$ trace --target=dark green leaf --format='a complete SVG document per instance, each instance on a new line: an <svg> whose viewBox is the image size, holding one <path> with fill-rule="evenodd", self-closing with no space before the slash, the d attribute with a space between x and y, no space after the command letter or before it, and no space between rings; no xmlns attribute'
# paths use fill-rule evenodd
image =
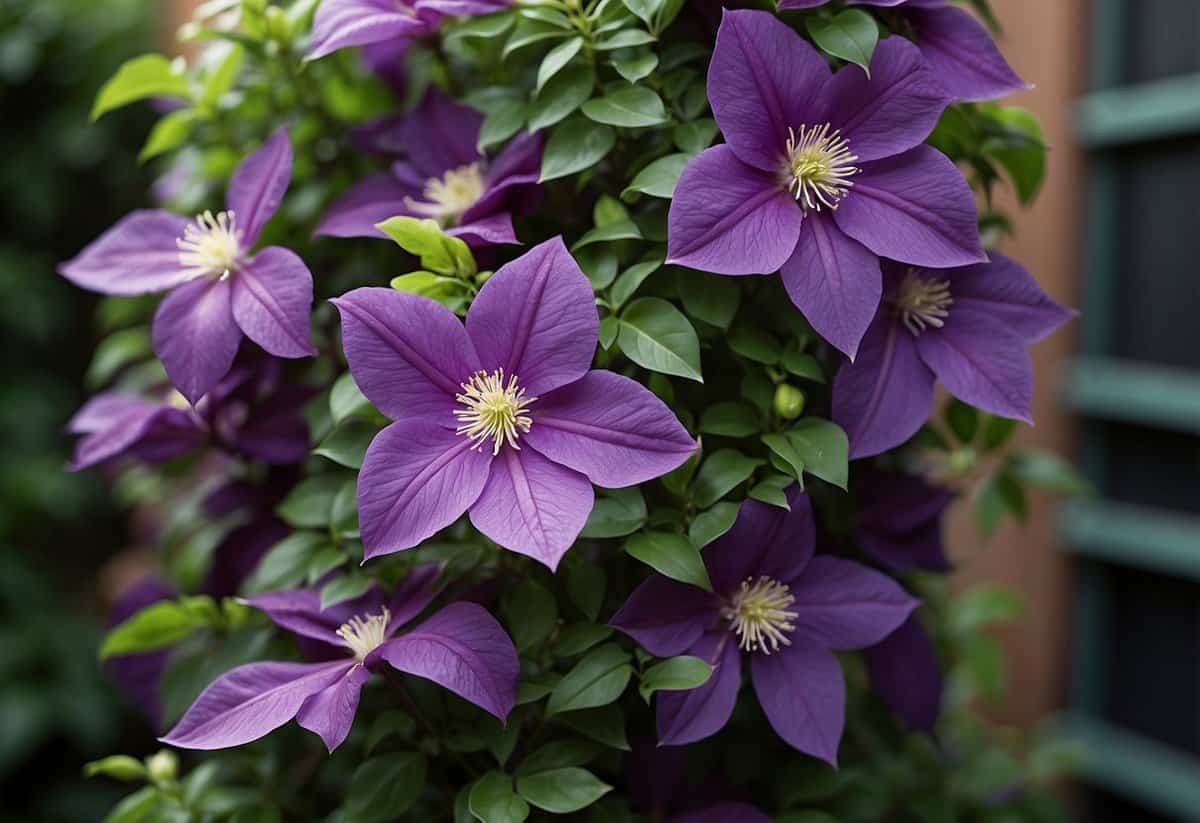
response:
<svg viewBox="0 0 1200 823"><path fill-rule="evenodd" d="M543 156L540 183L581 172L593 166L606 156L615 144L616 135L613 129L607 126L599 126L580 116L567 120L555 127L546 144Z"/></svg>
<svg viewBox="0 0 1200 823"><path fill-rule="evenodd" d="M721 449L707 457L701 466L694 481L692 497L696 505L701 508L709 507L750 477L762 461L748 457L733 449Z"/></svg>
<svg viewBox="0 0 1200 823"><path fill-rule="evenodd" d="M739 507L737 503L727 502L722 502L699 514L693 519L689 529L689 538L693 545L698 549L702 548L728 531L732 526L736 518Z"/></svg>
<svg viewBox="0 0 1200 823"><path fill-rule="evenodd" d="M584 768L569 767L517 776L517 789L521 796L532 805L555 814L566 814L586 808L612 789L610 785L603 783Z"/></svg>
<svg viewBox="0 0 1200 823"><path fill-rule="evenodd" d="M342 486L342 477L330 474L309 477L296 486L276 509L278 515L291 526L298 528L325 528L329 526L333 499Z"/></svg>
<svg viewBox="0 0 1200 823"><path fill-rule="evenodd" d="M721 402L711 406L702 413L699 428L702 433L739 438L748 436L759 431L759 416L754 408L744 403L734 402Z"/></svg>
<svg viewBox="0 0 1200 823"><path fill-rule="evenodd" d="M554 688L548 700L546 711L551 714L593 708L609 704L618 699L623 692L632 674L629 655L615 644L606 644L590 652L565 675Z"/></svg>
<svg viewBox="0 0 1200 823"><path fill-rule="evenodd" d="M478 150L482 152L493 146L501 144L520 131L525 124L527 108L523 100L513 99L504 102L487 115L480 128L477 143Z"/></svg>
<svg viewBox="0 0 1200 823"><path fill-rule="evenodd" d="M583 38L577 36L558 44L547 53L539 66L535 88L538 92L579 53L584 44Z"/></svg>
<svg viewBox="0 0 1200 823"><path fill-rule="evenodd" d="M737 311L740 299L740 290L737 283L733 278L717 276L688 269L678 269L677 284L682 302L688 314L718 328L727 329Z"/></svg>
<svg viewBox="0 0 1200 823"><path fill-rule="evenodd" d="M304 580L312 558L321 546L328 546L329 538L317 532L303 531L291 535L273 546L263 558L247 583L248 592L257 593L292 587Z"/></svg>
<svg viewBox="0 0 1200 823"><path fill-rule="evenodd" d="M592 229L573 245L572 251L584 248L594 243L607 242L628 239L641 239L642 235L637 225L632 220L624 219Z"/></svg>
<svg viewBox="0 0 1200 823"><path fill-rule="evenodd" d="M647 32L627 29L619 31L599 42L595 48L600 51L612 50L649 44L655 42L656 38Z"/></svg>
<svg viewBox="0 0 1200 823"><path fill-rule="evenodd" d="M632 533L642 527L646 522L647 512L643 497L638 487L634 486L629 488L609 490L597 499L581 535L588 538L606 538L621 537Z"/></svg>
<svg viewBox="0 0 1200 823"><path fill-rule="evenodd" d="M640 193L655 197L668 199L672 197L678 180L690 158L687 154L680 153L668 155L652 162L640 171L629 185L622 193L622 197L628 199L631 194Z"/></svg>
<svg viewBox="0 0 1200 823"><path fill-rule="evenodd" d="M625 551L632 556L669 578L710 590L712 586L698 549L688 538L678 534L666 532L644 532L633 536L625 543Z"/></svg>
<svg viewBox="0 0 1200 823"><path fill-rule="evenodd" d="M338 577L323 586L320 593L320 606L322 610L338 604L358 597L366 593L370 589L374 582L373 578L366 574L353 572Z"/></svg>
<svg viewBox="0 0 1200 823"><path fill-rule="evenodd" d="M413 804L419 796L425 784L426 763L422 754L415 752L403 752L378 756L367 760L357 767L349 784L345 806L346 814L351 820L363 822L393 820L403 815Z"/></svg>
<svg viewBox="0 0 1200 823"><path fill-rule="evenodd" d="M312 453L326 458L339 465L354 469L361 467L366 451L371 441L378 432L378 427L368 421L360 420L349 420L333 430Z"/></svg>
<svg viewBox="0 0 1200 823"><path fill-rule="evenodd" d="M512 778L500 771L491 771L482 776L469 791L469 807L472 814L483 823L521 823L529 816L529 804L514 792Z"/></svg>
<svg viewBox="0 0 1200 823"><path fill-rule="evenodd" d="M660 298L643 297L633 301L622 314L618 341L626 355L637 364L653 371L685 377L703 383L700 367L699 341L694 329L684 316L670 303Z"/></svg>
<svg viewBox="0 0 1200 823"><path fill-rule="evenodd" d="M670 658L652 666L642 673L638 692L646 702L654 692L661 690L670 690L674 691L694 689L704 684L710 677L713 669L711 665L699 657L685 655Z"/></svg>
<svg viewBox="0 0 1200 823"><path fill-rule="evenodd" d="M648 127L663 124L669 119L660 97L646 86L630 85L607 94L603 97L587 101L581 107L584 114L596 122L608 125L629 128Z"/></svg>
<svg viewBox="0 0 1200 823"><path fill-rule="evenodd" d="M699 153L710 146L718 133L718 126L713 118L701 118L696 120L678 124L675 128L673 134L674 143L681 151L690 156Z"/></svg>
<svg viewBox="0 0 1200 823"><path fill-rule="evenodd" d="M861 9L848 9L830 18L813 16L806 19L806 26L816 45L829 54L860 66L869 75L870 62L879 36L878 28L872 16Z"/></svg>
<svg viewBox="0 0 1200 823"><path fill-rule="evenodd" d="M623 751L630 751L630 746L627 740L624 717L618 703L611 704L593 709L568 713L558 718L561 722L583 735L606 746Z"/></svg>
<svg viewBox="0 0 1200 823"><path fill-rule="evenodd" d="M535 132L556 124L568 116L590 97L595 85L595 71L591 64L579 63L564 68L549 81L537 94L528 107L528 129Z"/></svg>
<svg viewBox="0 0 1200 823"><path fill-rule="evenodd" d="M637 290L645 279L662 267L663 259L660 257L636 264L622 272L613 285L611 295L614 307L619 309Z"/></svg>
<svg viewBox="0 0 1200 823"><path fill-rule="evenodd" d="M556 647L556 652L559 656L568 657L580 654L611 636L613 629L608 626L592 623L578 623L564 628L560 633Z"/></svg>
<svg viewBox="0 0 1200 823"><path fill-rule="evenodd" d="M553 629L557 620L557 606L553 595L542 586L532 580L526 579L516 587L508 591L503 599L501 610L517 651L526 651L540 643L548 636Z"/></svg>
<svg viewBox="0 0 1200 823"><path fill-rule="evenodd" d="M626 52L612 58L612 65L623 78L631 83L637 83L651 74L658 65L658 56L651 52L639 54L632 52Z"/></svg>

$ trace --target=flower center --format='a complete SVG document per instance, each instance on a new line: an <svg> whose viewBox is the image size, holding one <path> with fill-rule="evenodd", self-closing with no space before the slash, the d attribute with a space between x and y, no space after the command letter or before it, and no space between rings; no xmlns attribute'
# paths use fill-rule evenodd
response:
<svg viewBox="0 0 1200 823"><path fill-rule="evenodd" d="M351 618L335 632L354 653L357 660L362 660L386 640L387 625L391 616L388 608L384 607L379 614L364 617L356 616Z"/></svg>
<svg viewBox="0 0 1200 823"><path fill-rule="evenodd" d="M424 191L424 201L406 197L406 203L414 212L435 219L443 226L455 224L465 212L481 199L486 187L480 164L476 162L449 170L440 178L432 178L427 181Z"/></svg>
<svg viewBox="0 0 1200 823"><path fill-rule="evenodd" d="M806 209L820 211L823 206L834 211L853 184L851 178L861 170L853 164L859 158L850 151L848 142L837 129L832 130L829 122L807 128L803 124L797 129L790 129L786 145L787 159L784 171L786 187Z"/></svg>
<svg viewBox="0 0 1200 823"><path fill-rule="evenodd" d="M787 585L761 575L757 580L746 579L721 613L739 638L739 647L749 652L760 651L768 655L773 651L778 651L781 645L790 645L790 639L786 636L796 628L792 621L798 616L796 612L787 610L795 601Z"/></svg>
<svg viewBox="0 0 1200 823"><path fill-rule="evenodd" d="M225 279L236 266L241 252L240 244L241 232L236 228L234 211L223 211L214 215L210 210L196 216L194 223L187 226L183 236L175 241L179 250L179 262L189 276L195 278L206 276Z"/></svg>
<svg viewBox="0 0 1200 823"><path fill-rule="evenodd" d="M894 299L895 308L906 328L915 336L930 327L942 328L953 301L948 280L937 280L924 278L914 270L910 270Z"/></svg>
<svg viewBox="0 0 1200 823"><path fill-rule="evenodd" d="M517 375L510 375L506 382L503 368L489 373L481 370L461 385L462 391L455 399L464 407L453 412L459 423L455 433L465 435L474 442L473 449L481 448L489 438L493 440L493 455L497 455L504 441L517 450L517 441L520 434L528 432L533 422L527 407L536 401L536 397L525 398L525 389L519 387Z"/></svg>

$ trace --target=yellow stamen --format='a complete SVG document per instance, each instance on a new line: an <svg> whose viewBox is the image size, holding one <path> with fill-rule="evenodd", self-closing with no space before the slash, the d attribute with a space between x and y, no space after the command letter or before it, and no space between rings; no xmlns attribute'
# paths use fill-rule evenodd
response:
<svg viewBox="0 0 1200 823"><path fill-rule="evenodd" d="M427 181L423 194L424 202L411 197L406 198L406 204L413 212L437 220L443 227L456 224L465 212L477 203L484 194L486 187L480 164L476 162L446 171L442 178L432 178Z"/></svg>
<svg viewBox="0 0 1200 823"><path fill-rule="evenodd" d="M943 327L953 301L948 280L937 280L922 277L914 270L910 269L893 301L894 306L906 328L915 336L929 328L939 328Z"/></svg>
<svg viewBox="0 0 1200 823"><path fill-rule="evenodd" d="M462 391L455 399L465 407L455 410L454 414L460 424L455 432L474 441L473 449L480 449L488 439L493 439L493 455L497 455L503 442L518 450L517 441L520 435L529 431L533 421L527 407L537 400L537 397L526 398L524 389L519 387L517 375L511 375L506 382L503 368L490 373L481 370L461 385Z"/></svg>
<svg viewBox="0 0 1200 823"><path fill-rule="evenodd" d="M796 628L792 621L799 615L787 609L796 601L787 586L768 577L763 576L752 582L750 578L742 582L740 589L722 611L722 616L730 622L730 626L739 638L739 647L746 651L760 651L768 655L791 642L787 635Z"/></svg>
<svg viewBox="0 0 1200 823"><path fill-rule="evenodd" d="M388 608L384 607L379 614L364 617L356 616L351 618L335 632L355 654L356 659L361 661L372 651L383 643L387 638L386 634L387 626L391 616Z"/></svg>
<svg viewBox="0 0 1200 823"><path fill-rule="evenodd" d="M179 263L191 278L208 277L226 279L237 266L241 251L240 245L241 233L236 227L234 211L223 211L214 215L210 210L196 216L194 223L187 226L184 235L175 241L179 250Z"/></svg>
<svg viewBox="0 0 1200 823"><path fill-rule="evenodd" d="M822 207L836 210L840 201L853 185L851 178L861 170L853 164L859 158L851 152L847 141L838 130L832 130L829 123L806 128L803 124L797 129L790 129L786 145L787 159L784 171L786 186L806 210L820 211Z"/></svg>

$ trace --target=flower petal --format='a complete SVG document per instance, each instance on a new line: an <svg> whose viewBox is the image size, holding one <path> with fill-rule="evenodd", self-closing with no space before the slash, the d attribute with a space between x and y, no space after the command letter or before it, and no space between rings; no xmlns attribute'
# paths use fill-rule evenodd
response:
<svg viewBox="0 0 1200 823"><path fill-rule="evenodd" d="M879 642L903 623L919 604L893 578L858 563L829 555L818 555L808 564L800 578L791 583L791 593L796 601L788 608L796 613L794 641L836 650L860 649Z"/></svg>
<svg viewBox="0 0 1200 823"><path fill-rule="evenodd" d="M828 65L817 51L774 15L761 11L724 11L708 73L707 88L713 114L731 150L742 162L775 175L785 160L789 129L825 121L822 89L830 74Z"/></svg>
<svg viewBox="0 0 1200 823"><path fill-rule="evenodd" d="M864 337L855 360L840 367L834 379L832 401L832 419L846 431L849 441L849 458L855 459L873 456L903 443L913 435L928 418L934 402L934 375L920 358L912 335L886 311L877 317Z"/></svg>
<svg viewBox="0 0 1200 823"><path fill-rule="evenodd" d="M259 739L293 718L308 697L338 682L354 664L351 660L315 664L270 662L252 663L238 667L221 676L204 690L171 731L161 738L161 742L181 748L208 750L232 747Z"/></svg>
<svg viewBox="0 0 1200 823"><path fill-rule="evenodd" d="M846 688L840 664L831 652L817 647L794 644L770 655L755 654L751 662L751 676L758 699L772 727L781 738L795 749L818 758L836 767L837 753L845 723Z"/></svg>
<svg viewBox="0 0 1200 823"><path fill-rule="evenodd" d="M716 621L722 603L716 594L654 574L641 583L631 594L624 604L608 623L632 637L643 647L658 657L669 657L682 654L699 640L708 626Z"/></svg>
<svg viewBox="0 0 1200 823"><path fill-rule="evenodd" d="M599 320L592 289L586 277L559 236L538 245L515 260L501 267L481 288L467 315L466 328L485 371L503 367L507 375L515 375L528 396L538 396L579 379L588 371L597 347Z"/></svg>
<svg viewBox="0 0 1200 823"><path fill-rule="evenodd" d="M728 145L720 145L705 150L688 162L677 184L668 215L668 263L687 266L704 271L730 275L765 274L777 271L791 255L800 234L803 212L781 183L777 174L762 171L740 161Z"/></svg>
<svg viewBox="0 0 1200 823"><path fill-rule="evenodd" d="M446 234L460 238L472 248L480 248L492 245L519 244L512 221L512 215L507 212L500 212L477 220L446 229Z"/></svg>
<svg viewBox="0 0 1200 823"><path fill-rule="evenodd" d="M656 696L656 727L659 745L683 745L709 737L722 729L731 717L741 683L741 655L734 635L726 630L707 633L687 652L708 661L713 667L712 674L704 684L694 689L682 691L659 691Z"/></svg>
<svg viewBox="0 0 1200 823"><path fill-rule="evenodd" d="M488 537L505 548L535 558L553 571L580 533L592 509L594 498L591 484L584 475L551 461L529 448L518 451L505 446L493 462L487 484L470 509L471 523Z"/></svg>
<svg viewBox="0 0 1200 823"><path fill-rule="evenodd" d="M736 591L744 580L765 576L784 583L789 583L800 575L812 556L815 546L815 524L810 499L794 485L787 490L788 510L748 498L742 503L733 527L704 550L703 558L717 593L726 594Z"/></svg>
<svg viewBox="0 0 1200 823"><path fill-rule="evenodd" d="M385 643L367 658L367 666L380 657L397 670L430 679L504 721L514 705L519 667L517 652L511 640L497 621L482 607L474 603L460 602L445 607L411 631Z"/></svg>
<svg viewBox="0 0 1200 823"><path fill-rule="evenodd" d="M958 399L996 415L1032 423L1031 409L1033 385L1032 365L1025 343L1015 331L996 318L972 314L970 323L950 322L940 329L928 329L916 338L916 346L921 358L936 375L939 381Z"/></svg>
<svg viewBox="0 0 1200 823"><path fill-rule="evenodd" d="M387 238L375 225L392 217L413 214L406 198L421 196L421 189L389 172L381 172L370 175L354 185L337 199L326 211L313 234L317 236Z"/></svg>
<svg viewBox="0 0 1200 823"><path fill-rule="evenodd" d="M474 109L456 102L435 86L431 86L419 105L414 109L401 128L408 159L423 178L440 178L447 171L471 164L483 159L476 146L484 115Z"/></svg>
<svg viewBox="0 0 1200 823"><path fill-rule="evenodd" d="M298 635L321 641L345 649L346 643L335 633L344 620L336 617L328 611L323 612L320 605L320 595L318 589L293 589L268 592L243 599L245 604L262 611L278 626Z"/></svg>
<svg viewBox="0 0 1200 823"><path fill-rule="evenodd" d="M296 716L297 722L300 726L319 735L331 754L347 737L354 720L359 701L361 689L370 676L370 672L362 665L356 663L335 683L308 697L301 706Z"/></svg>
<svg viewBox="0 0 1200 823"><path fill-rule="evenodd" d="M207 432L184 410L126 395L104 394L92 399L78 412L69 425L73 432L87 434L77 445L69 469L73 471L81 470L132 451L145 459L161 460L176 456L201 445L207 437Z"/></svg>
<svg viewBox="0 0 1200 823"><path fill-rule="evenodd" d="M1015 91L1031 88L1011 68L997 48L988 30L964 10L948 6L943 8L911 9L906 15L916 31L921 51L944 88L958 100L973 101L994 99Z"/></svg>
<svg viewBox="0 0 1200 823"><path fill-rule="evenodd" d="M230 369L243 335L234 319L231 307L231 289L229 281L201 278L178 287L165 298L157 309L152 326L153 347L173 384L193 405L220 381Z"/></svg>
<svg viewBox="0 0 1200 823"><path fill-rule="evenodd" d="M232 175L227 196L227 208L235 213L236 226L241 233L240 244L243 249L251 249L264 226L277 210L291 180L293 157L292 148L286 127L281 127L263 145L244 160Z"/></svg>
<svg viewBox="0 0 1200 823"><path fill-rule="evenodd" d="M654 394L632 379L608 371L593 370L577 381L552 392L530 407L534 425L521 439L549 459L585 474L596 485L613 489L633 485L664 475L685 462L698 446L666 405Z"/></svg>
<svg viewBox="0 0 1200 823"><path fill-rule="evenodd" d="M479 497L487 482L492 455L488 451L471 449L472 441L438 424L423 419L407 419L392 424L381 431L370 444L361 469L358 485L359 520L366 559L410 548L457 520Z"/></svg>
<svg viewBox="0 0 1200 823"><path fill-rule="evenodd" d="M444 306L427 298L386 288L365 287L354 290L332 301L341 313L343 346L355 382L378 409L392 419L422 418L451 429L457 426L453 413L462 382L480 368L478 355L461 322Z"/></svg>
<svg viewBox="0 0 1200 823"><path fill-rule="evenodd" d="M936 650L920 619L914 614L899 628L880 643L865 650L864 657L872 689L912 728L932 732L941 710L944 683Z"/></svg>
<svg viewBox="0 0 1200 823"><path fill-rule="evenodd" d="M176 240L182 237L190 220L162 210L139 210L126 215L72 259L59 265L58 272L79 287L105 294L132 295L163 291L186 281L190 276L183 271Z"/></svg>
<svg viewBox="0 0 1200 823"><path fill-rule="evenodd" d="M871 59L869 76L856 66L845 66L829 82L828 93L832 101L829 119L848 141L850 150L862 163L899 154L920 144L931 132L950 99L926 63L917 47L903 37L893 36L879 41Z"/></svg>
<svg viewBox="0 0 1200 823"><path fill-rule="evenodd" d="M388 636L392 635L401 627L413 619L429 605L439 592L443 567L442 563L427 563L414 567L399 584L388 603L391 616L386 628Z"/></svg>
<svg viewBox="0 0 1200 823"><path fill-rule="evenodd" d="M307 458L310 446L310 435L307 421L303 413L303 407L311 398L312 392L306 387L292 385L282 387L272 396L255 406L253 413L237 427L233 442L236 449L244 454L273 465L285 465L299 463Z"/></svg>
<svg viewBox="0 0 1200 823"><path fill-rule="evenodd" d="M990 262L944 271L951 283L952 311L956 322L963 320L964 326L974 323L977 316L982 314L996 319L1019 334L1027 343L1038 341L1075 316L1075 312L1058 305L1044 292L1026 269L1014 260L998 252L991 251ZM969 314L972 319L967 323L963 314Z"/></svg>
<svg viewBox="0 0 1200 823"><path fill-rule="evenodd" d="M325 0L319 4L313 21L311 42L306 58L316 59L343 48L359 46L427 33L436 27L437 15L418 16L404 5L393 0Z"/></svg>
<svg viewBox="0 0 1200 823"><path fill-rule="evenodd" d="M964 177L948 158L929 146L920 146L901 155L865 164L853 187L834 213L835 220L844 232L881 256L918 265L945 268L987 261L978 237L976 209L972 192Z"/></svg>
<svg viewBox="0 0 1200 823"><path fill-rule="evenodd" d="M303 261L294 253L282 247L274 246L264 249L246 263L232 278L232 310L235 321L248 337L273 356L293 358L311 356L317 353L310 341L309 324L313 298L312 276Z"/></svg>
<svg viewBox="0 0 1200 823"><path fill-rule="evenodd" d="M847 235L826 215L810 212L801 227L800 238L794 254L782 265L783 282L790 297L816 331L832 345L853 359L880 302L882 287L879 260L875 253Z"/></svg>

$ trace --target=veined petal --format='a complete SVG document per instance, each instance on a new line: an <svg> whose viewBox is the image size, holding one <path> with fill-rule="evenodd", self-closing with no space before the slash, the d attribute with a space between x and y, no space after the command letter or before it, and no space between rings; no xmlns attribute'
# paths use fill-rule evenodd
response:
<svg viewBox="0 0 1200 823"><path fill-rule="evenodd" d="M376 228L376 224L395 216L413 215L406 198L420 198L421 188L388 172L380 172L371 175L352 186L328 208L313 233L317 236L386 238L385 234Z"/></svg>
<svg viewBox="0 0 1200 823"><path fill-rule="evenodd" d="M967 327L981 314L998 320L1004 325L1018 333L1027 343L1038 341L1075 316L1076 312L1060 306L1045 293L1026 269L1014 260L998 252L991 251L989 263L948 270L944 272L951 285L953 322Z"/></svg>
<svg viewBox="0 0 1200 823"><path fill-rule="evenodd" d="M610 624L631 637L653 654L660 657L668 657L682 654L699 640L707 628L717 620L721 604L720 598L714 593L655 574L643 581L631 594L626 602L610 620Z"/></svg>
<svg viewBox="0 0 1200 823"><path fill-rule="evenodd" d="M751 662L751 676L758 699L771 725L779 736L795 749L818 758L836 767L837 753L845 722L846 689L843 674L836 657L826 649L794 643L771 655L755 654Z"/></svg>
<svg viewBox="0 0 1200 823"><path fill-rule="evenodd" d="M872 689L912 728L931 732L940 714L944 684L936 649L918 616L914 614L898 629L877 645L865 650L864 657Z"/></svg>
<svg viewBox="0 0 1200 823"><path fill-rule="evenodd" d="M632 379L605 370L593 370L577 381L554 391L537 402L532 409L534 424L521 440L553 461L583 473L596 485L609 488L630 486L661 476L685 462L698 446L670 410L658 397Z"/></svg>
<svg viewBox="0 0 1200 823"><path fill-rule="evenodd" d="M718 732L725 726L732 714L741 684L741 657L735 637L731 632L721 630L707 633L687 652L708 661L713 667L712 674L704 684L694 689L681 691L659 691L656 695L656 728L659 745L682 745L706 738Z"/></svg>
<svg viewBox="0 0 1200 823"><path fill-rule="evenodd" d="M70 466L70 471L78 471L130 452L141 454L144 448L152 449L153 459L167 459L195 448L204 442L208 434L187 411L166 405L152 403L133 396L108 394L95 397L78 412L69 425L71 431L87 435L77 444Z"/></svg>
<svg viewBox="0 0 1200 823"><path fill-rule="evenodd" d="M505 446L491 465L491 474L481 494L470 508L470 518L473 525L498 544L512 551L532 557L553 570L578 536L592 510L594 496L591 484L584 475L549 460L530 448L518 450Z"/></svg>
<svg viewBox="0 0 1200 823"><path fill-rule="evenodd" d="M354 664L351 660L328 663L305 664L301 663L262 662L243 665L224 674L205 689L170 732L160 739L164 743L181 748L208 750L233 747L259 739L293 718L308 697L338 682Z"/></svg>
<svg viewBox="0 0 1200 823"><path fill-rule="evenodd" d="M58 270L64 277L80 287L105 294L132 295L163 291L186 281L189 277L180 262L180 253L175 241L183 236L189 221L183 217L161 210L139 210L126 215L74 258L61 264Z"/></svg>
<svg viewBox="0 0 1200 823"><path fill-rule="evenodd" d="M668 263L683 265L700 270L729 275L766 274L778 270L793 253L801 231L803 212L782 184L778 172L766 172L741 162L728 145L720 145L705 150L687 164L678 182L668 213Z"/></svg>
<svg viewBox="0 0 1200 823"><path fill-rule="evenodd" d="M336 647L345 647L344 641L335 632L345 620L340 620L329 612L323 612L320 606L320 592L316 589L291 589L263 593L244 599L245 604L262 611L277 625L295 634L321 641Z"/></svg>
<svg viewBox="0 0 1200 823"><path fill-rule="evenodd" d="M277 210L290 183L293 159L292 148L286 127L281 127L262 146L247 157L234 172L230 181L226 205L235 215L237 228L241 231L240 243L243 250L251 249L264 226Z"/></svg>
<svg viewBox="0 0 1200 823"><path fill-rule="evenodd" d="M806 567L802 576L789 585L795 602L787 608L796 613L794 641L830 649L839 650L861 649L879 642L902 624L920 603L890 577L856 562L829 555L817 555Z"/></svg>
<svg viewBox="0 0 1200 823"><path fill-rule="evenodd" d="M362 687L371 675L363 665L356 663L335 683L308 697L301 706L296 716L297 723L302 727L319 735L330 753L340 746L350 731L357 709Z"/></svg>
<svg viewBox="0 0 1200 823"><path fill-rule="evenodd" d="M787 490L788 510L748 498L742 503L733 527L703 551L704 560L716 592L726 594L734 591L747 579L765 576L786 584L800 576L812 557L815 546L815 522L809 498L794 485Z"/></svg>
<svg viewBox="0 0 1200 823"><path fill-rule="evenodd" d="M269 353L279 357L295 358L316 355L316 349L311 345L309 327L313 296L312 276L304 262L294 253L282 247L274 246L263 249L232 276L232 310L235 321L247 336Z"/></svg>
<svg viewBox="0 0 1200 823"><path fill-rule="evenodd" d="M231 306L231 287L229 281L200 278L178 287L163 300L156 312L152 328L153 347L173 384L193 405L220 381L230 369L242 337L242 332L235 322Z"/></svg>
<svg viewBox="0 0 1200 823"><path fill-rule="evenodd" d="M520 242L516 236L511 214L507 212L499 212L472 222L464 223L446 230L446 234L460 238L472 248L481 248L492 245L503 245L516 244Z"/></svg>
<svg viewBox="0 0 1200 823"><path fill-rule="evenodd" d="M478 134L485 115L474 109L456 102L435 86L431 86L422 101L405 121L402 130L404 143L409 160L421 176L427 179L440 177L447 171L479 161L481 157L476 147Z"/></svg>
<svg viewBox="0 0 1200 823"><path fill-rule="evenodd" d="M437 15L418 15L408 5L392 0L324 0L318 7L313 22L311 43L307 55L307 59L316 59L343 48L359 46L427 33L436 27Z"/></svg>
<svg viewBox="0 0 1200 823"><path fill-rule="evenodd" d="M444 565L440 563L425 563L412 569L398 585L389 602L389 609L391 616L386 628L386 633L390 636L418 615L433 601L440 589L440 580Z"/></svg>
<svg viewBox="0 0 1200 823"><path fill-rule="evenodd" d="M987 100L1032 87L1020 78L1003 57L986 28L965 10L948 6L928 9L912 8L906 16L916 30L921 50L943 87L957 99L969 101Z"/></svg>

